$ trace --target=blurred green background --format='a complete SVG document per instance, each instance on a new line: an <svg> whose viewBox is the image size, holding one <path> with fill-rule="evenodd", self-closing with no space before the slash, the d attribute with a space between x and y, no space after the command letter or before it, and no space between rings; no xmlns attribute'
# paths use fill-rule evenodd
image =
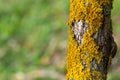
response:
<svg viewBox="0 0 120 80"><path fill-rule="evenodd" d="M67 50L67 46L68 36L66 23L67 23L69 16L69 0L0 0L0 80L65 80L65 72L66 74L65 66L65 62ZM114 0L113 8L112 13L113 29L115 40L117 43L118 47L118 51L116 56L113 60L112 65L109 71L108 76L108 80L120 80L120 24L120 1L118 0Z"/></svg>

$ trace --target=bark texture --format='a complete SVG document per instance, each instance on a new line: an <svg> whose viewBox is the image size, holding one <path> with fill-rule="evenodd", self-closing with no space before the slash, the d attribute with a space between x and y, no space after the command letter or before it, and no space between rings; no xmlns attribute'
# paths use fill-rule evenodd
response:
<svg viewBox="0 0 120 80"><path fill-rule="evenodd" d="M66 65L67 69L67 74L66 76L67 80L105 80L107 79L107 75L108 69L110 65L112 59L115 55L117 50L116 42L115 44L114 39L112 36L112 29L111 14L112 4L112 0L70 0L70 19L68 25L70 26L69 29L69 35L68 50L67 61Z"/></svg>

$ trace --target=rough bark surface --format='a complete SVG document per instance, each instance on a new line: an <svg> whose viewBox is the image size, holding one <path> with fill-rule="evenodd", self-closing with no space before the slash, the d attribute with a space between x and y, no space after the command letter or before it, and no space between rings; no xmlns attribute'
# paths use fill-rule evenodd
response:
<svg viewBox="0 0 120 80"><path fill-rule="evenodd" d="M115 55L117 50L116 42L115 44L114 39L112 35L112 29L111 14L112 4L112 0L103 0L103 2L99 0L90 0L70 0L72 8L70 11L70 18L72 18L69 23L70 28L69 29L69 40L68 47L67 66L67 80L105 80L107 79L107 75L108 69L110 65L112 59ZM92 15L91 11L93 10L88 10L90 6L94 7L96 12ZM77 14L77 9L75 12L74 9L81 7L80 10L83 8L87 10L83 11L79 11L79 9L78 10L79 12ZM95 18L89 17L91 16L96 16ZM97 8L101 10L99 10L97 12ZM92 19L92 21L90 20L88 19ZM79 1L80 1L82 2L79 3ZM76 16L78 17L74 16L75 15L78 15ZM79 17L82 16L83 14L83 17ZM78 1L79 4L77 4ZM91 15L89 14L90 12L91 14ZM74 14L73 16L73 12ZM87 19L86 17L87 15ZM94 9L93 11L94 12Z"/></svg>

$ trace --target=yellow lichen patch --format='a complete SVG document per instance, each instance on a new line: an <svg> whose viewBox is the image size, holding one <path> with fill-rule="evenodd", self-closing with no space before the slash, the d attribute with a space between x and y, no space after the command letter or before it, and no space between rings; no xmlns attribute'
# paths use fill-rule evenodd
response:
<svg viewBox="0 0 120 80"><path fill-rule="evenodd" d="M93 72L90 71L90 67L92 66L91 62L94 57L98 62L98 64L99 64L101 60L103 55L101 51L100 53L98 50L99 46L97 46L92 36L95 32L96 33L102 24L103 18L103 11L102 6L108 7L110 5L110 1L112 0L70 0L70 19L68 23L69 26L71 26L73 25L71 24L75 21L77 22L81 20L85 20L89 25L89 29L87 30L83 36L83 43L79 46L77 41L74 38L74 34L71 28L72 27L69 27L69 35L68 50L67 61L66 66L67 70L67 74L66 76L67 80L93 80L93 76L97 76L96 78L98 78L95 80L104 80L98 76L102 76L101 72L97 71L93 71ZM85 61L85 63L83 66L83 62ZM86 65L86 69L85 67L84 65ZM89 55L86 55L87 54Z"/></svg>

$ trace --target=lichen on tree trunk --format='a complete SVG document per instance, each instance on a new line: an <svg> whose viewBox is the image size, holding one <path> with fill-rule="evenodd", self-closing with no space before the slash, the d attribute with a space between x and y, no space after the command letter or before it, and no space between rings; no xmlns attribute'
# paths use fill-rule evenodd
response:
<svg viewBox="0 0 120 80"><path fill-rule="evenodd" d="M112 59L115 55L117 50L117 47L112 36L112 29L111 18L112 0L70 0L70 19L68 23L69 27L69 35L68 50L66 68L67 68L67 72L66 76L67 80L105 80L107 79L107 75L108 69L110 65Z"/></svg>

